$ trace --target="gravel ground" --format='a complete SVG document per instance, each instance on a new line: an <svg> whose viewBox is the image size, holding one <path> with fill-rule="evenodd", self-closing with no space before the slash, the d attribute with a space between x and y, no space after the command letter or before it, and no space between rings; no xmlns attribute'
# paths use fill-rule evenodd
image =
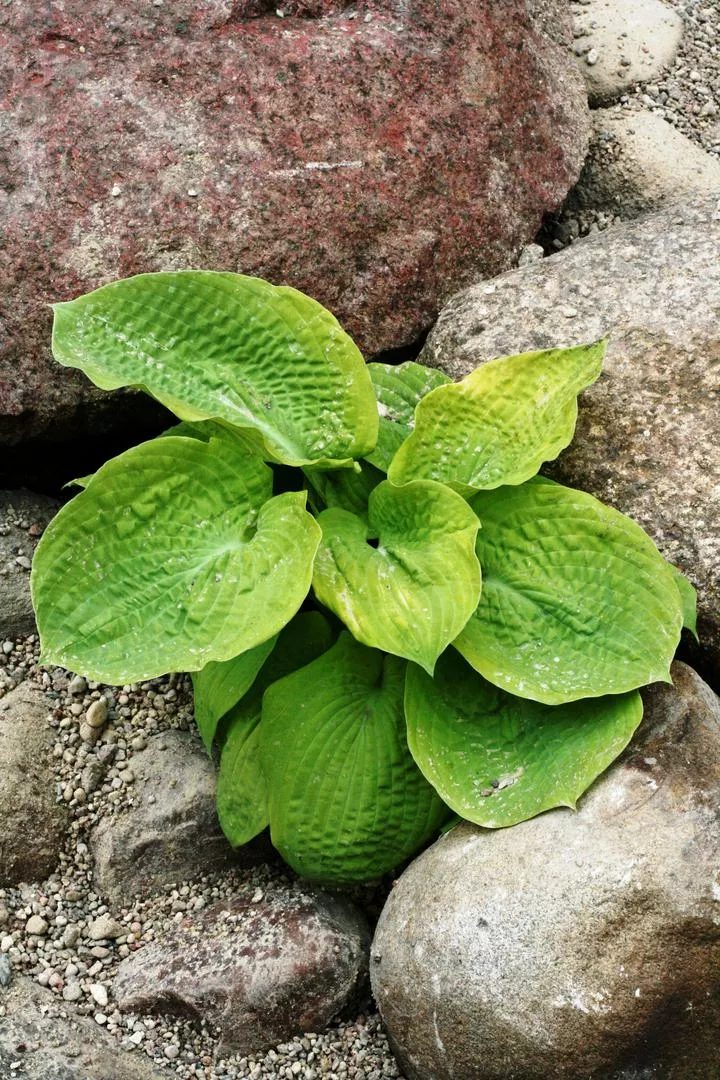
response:
<svg viewBox="0 0 720 1080"><path fill-rule="evenodd" d="M133 754L146 746L146 736L171 729L195 731L189 678L172 675L119 689L99 686L58 668L44 670L37 667L37 640L31 636L0 643L0 698L26 678L44 689L55 740L53 755L58 799L66 802L72 814L69 838L56 873L44 882L0 891L0 962L29 976L116 1036L123 1051L146 1054L182 1080L235 1080L271 1078L386 1080L400 1076L377 1015L360 1015L351 1022L335 1024L325 1034L307 1034L255 1057L214 1060L217 1042L212 1031L173 1018L121 1015L112 1002L112 980L119 961L144 942L148 942L191 910L197 911L220 900L289 881L292 873L276 865L206 876L180 885L135 906L111 911L93 889L88 835L101 817L133 804ZM91 745L79 736L86 710L102 698L107 703L109 719L98 742ZM93 941L90 925L103 917L116 922L114 940Z"/></svg>
<svg viewBox="0 0 720 1080"><path fill-rule="evenodd" d="M640 87L621 104L618 108L647 109L661 116L710 153L720 155L720 0L664 0L683 17L685 28L676 64L663 78Z"/></svg>
<svg viewBox="0 0 720 1080"><path fill-rule="evenodd" d="M650 111L670 123L710 154L720 156L720 0L663 0L668 6L674 8L683 19L684 31L676 62L662 77L651 83L639 84L632 93L623 95L617 105L608 108L618 112ZM623 219L604 210L582 209L571 207L546 221L538 239L546 254L562 249L578 237L606 229Z"/></svg>

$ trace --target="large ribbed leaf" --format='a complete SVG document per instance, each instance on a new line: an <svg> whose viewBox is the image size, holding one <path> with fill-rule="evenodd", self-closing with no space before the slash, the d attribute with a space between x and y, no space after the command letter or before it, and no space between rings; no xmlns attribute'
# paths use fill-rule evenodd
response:
<svg viewBox="0 0 720 1080"><path fill-rule="evenodd" d="M476 369L458 383L441 386L422 399L416 409L414 430L398 451L387 474L395 484L418 479L434 479L448 484L465 494L506 484L519 484L533 476L543 462L554 459L572 440L577 416L577 394L597 379L602 367L606 344L603 340L593 345L528 353L492 361Z"/></svg>
<svg viewBox="0 0 720 1080"><path fill-rule="evenodd" d="M414 664L408 667L405 701L409 746L420 769L451 808L468 820L489 828L510 826L558 805L574 807L577 799L626 746L642 718L642 701L638 692L550 706L512 696L483 679L451 648L440 658L434 680Z"/></svg>
<svg viewBox="0 0 720 1080"><path fill-rule="evenodd" d="M269 824L268 791L260 756L260 729L263 693L273 682L308 664L330 648L334 636L327 620L320 612L299 613L280 633L272 653L264 664L250 692L232 708L223 721L222 732L224 737L217 784L217 809L219 821L227 838L233 846L241 846L258 834Z"/></svg>
<svg viewBox="0 0 720 1080"><path fill-rule="evenodd" d="M207 750L211 750L220 721L229 711L249 690L262 666L272 650L277 640L275 636L267 641L226 661L213 661L192 675L195 720Z"/></svg>
<svg viewBox="0 0 720 1080"><path fill-rule="evenodd" d="M342 619L359 642L414 660L431 673L436 659L461 630L476 607L481 587L481 574L474 547L479 522L464 500L444 486L430 481L419 481L399 488L384 480L371 494L368 507L368 525L359 517L341 509L326 510L318 518L324 536L315 563L313 586L318 599ZM372 546L368 539L377 539L377 546Z"/></svg>
<svg viewBox="0 0 720 1080"><path fill-rule="evenodd" d="M683 627L689 630L696 640L699 640L697 630L697 594L695 588L685 575L676 567L670 564L680 596L683 614Z"/></svg>
<svg viewBox="0 0 720 1080"><path fill-rule="evenodd" d="M128 385L144 388L184 420L221 419L258 433L273 460L299 465L321 461L337 463L362 456L374 448L379 420L371 382L359 350L330 313L314 300L291 288L274 286L261 279L230 273L183 271L141 275L105 286L73 301L54 305L53 353L62 365L80 368L99 386L106 390Z"/></svg>
<svg viewBox="0 0 720 1080"><path fill-rule="evenodd" d="M122 684L176 670L198 670L211 661L229 659L266 641L288 622L307 594L320 529L305 509L305 493L297 492L271 497L272 474L268 466L248 453L230 431L219 429L207 443L195 438L165 437L134 447L97 470L86 489L61 510L44 534L35 555L32 584L44 663L57 663L101 681Z"/></svg>
<svg viewBox="0 0 720 1080"><path fill-rule="evenodd" d="M413 361L408 361L396 366L387 364L373 363L368 365L368 371L371 377L377 399L380 420L377 444L374 451L366 456L368 461L386 473L393 458L400 446L413 429L415 409L419 401L432 390L451 381L442 371L426 367Z"/></svg>
<svg viewBox="0 0 720 1080"><path fill-rule="evenodd" d="M644 531L628 518L589 495L537 477L523 485L475 495L470 503L482 522L476 548L483 570L483 591L477 611L454 644L474 668L492 682L514 694L550 704L625 692L654 681L670 681L669 667L679 640L683 616L681 600L673 571Z"/></svg>
<svg viewBox="0 0 720 1080"><path fill-rule="evenodd" d="M272 685L265 693L261 729L261 752L270 794L270 822L273 844L298 873L316 880L347 883L371 880L390 870L412 854L435 833L448 811L416 766L407 748L403 702L406 662L361 646L344 631L334 647L310 665Z"/></svg>

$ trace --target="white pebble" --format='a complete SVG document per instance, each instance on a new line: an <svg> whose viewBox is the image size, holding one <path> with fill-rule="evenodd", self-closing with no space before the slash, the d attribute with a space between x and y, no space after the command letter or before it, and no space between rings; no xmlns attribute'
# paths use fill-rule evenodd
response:
<svg viewBox="0 0 720 1080"><path fill-rule="evenodd" d="M102 1009L106 1007L108 1003L108 992L104 985L100 983L94 983L89 986L89 991L92 997L99 1007Z"/></svg>

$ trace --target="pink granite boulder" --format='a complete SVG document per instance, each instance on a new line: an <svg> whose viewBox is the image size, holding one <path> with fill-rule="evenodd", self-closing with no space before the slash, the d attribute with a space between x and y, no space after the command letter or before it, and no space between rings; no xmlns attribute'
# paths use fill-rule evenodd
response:
<svg viewBox="0 0 720 1080"><path fill-rule="evenodd" d="M4 241L0 255L0 442L6 444L51 428L56 437L103 400L77 372L58 370L49 358L50 303L137 272L194 267L240 271L299 286L332 309L368 354L410 343L433 321L442 300L464 285L508 268L547 210L558 205L577 176L587 147L589 122L584 88L566 49L567 15L564 0L509 0L472 5L463 0L269 0L141 0L128 7L107 0L45 2L0 7L0 203ZM105 407L102 423L127 422L127 415Z"/></svg>

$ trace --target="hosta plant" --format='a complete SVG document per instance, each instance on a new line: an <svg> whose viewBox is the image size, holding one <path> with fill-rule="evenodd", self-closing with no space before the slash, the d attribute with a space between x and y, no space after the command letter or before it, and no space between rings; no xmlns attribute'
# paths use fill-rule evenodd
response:
<svg viewBox="0 0 720 1080"><path fill-rule="evenodd" d="M197 722L207 749L219 755L218 812L231 844L242 845L269 826L274 844L296 871L321 881L354 882L376 878L411 855L455 813L488 828L508 826L556 806L570 806L627 744L642 715L639 686L666 680L683 624L693 625L693 590L634 522L589 496L535 475L573 438L578 393L600 376L605 343L524 354L486 363L458 383L417 363L367 364L330 312L300 292L233 273L187 272L138 275L55 307L53 350L58 363L83 370L100 388L142 387L176 414L177 427L106 462L58 514L37 548L31 581L45 664L56 663L105 683L126 684L173 671L192 672Z"/></svg>

